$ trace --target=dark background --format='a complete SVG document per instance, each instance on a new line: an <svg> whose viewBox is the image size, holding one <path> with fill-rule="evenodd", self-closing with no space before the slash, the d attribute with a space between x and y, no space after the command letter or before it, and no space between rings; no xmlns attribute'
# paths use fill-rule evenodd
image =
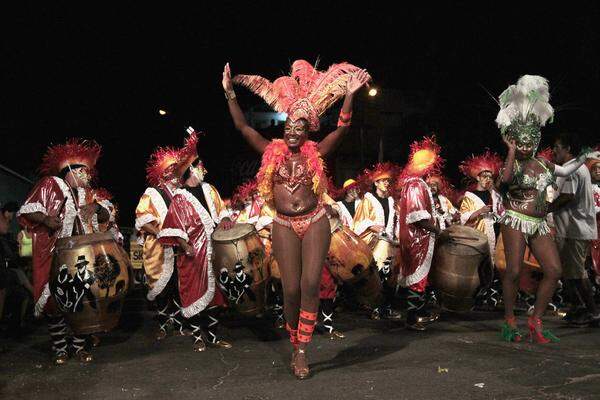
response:
<svg viewBox="0 0 600 400"><path fill-rule="evenodd" d="M127 9L120 3L103 2L92 8L34 6L4 13L0 125L1 139L0 162L24 175L33 176L47 146L73 136L96 139L104 148L99 164L100 184L110 189L121 208L121 223L131 226L135 204L145 187L145 162L156 145L181 145L188 124L205 132L200 152L210 174L206 177L227 197L240 179L240 160L257 160L231 124L220 82L224 63L230 61L234 73L258 74L273 79L287 72L294 59L302 58L314 62L318 57L322 68L343 60L368 69L380 91L378 101L384 101L387 92L399 94L407 105L419 110L416 117L405 118L398 129L384 130L385 158L404 163L408 144L423 135L435 133L447 159L447 174L459 185L458 163L468 155L489 147L502 153L503 149L494 120L498 108L486 90L495 97L522 74L538 74L549 78L556 123L544 131L546 141L559 130L578 131L591 143L598 140L598 94L600 88L598 6L590 3L566 3L561 7L511 5L504 2L494 9L460 1L441 7L433 3L416 8L395 2L357 4L349 2L251 2L204 2L201 9L170 9L163 3L145 2ZM375 144L383 133L371 126L368 131L369 152L353 164L357 172L376 159ZM361 125L360 111L367 95L363 92L355 110L355 123L347 141L354 144ZM240 88L236 90L244 109L261 101ZM159 107L170 111L166 118L158 114ZM336 174L337 184L349 173ZM358 150L347 145L342 154Z"/></svg>

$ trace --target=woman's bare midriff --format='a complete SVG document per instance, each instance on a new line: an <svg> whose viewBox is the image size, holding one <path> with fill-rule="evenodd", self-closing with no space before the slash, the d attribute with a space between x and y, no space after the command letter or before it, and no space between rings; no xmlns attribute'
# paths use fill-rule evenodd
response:
<svg viewBox="0 0 600 400"><path fill-rule="evenodd" d="M304 185L301 185L291 194L283 184L274 184L273 189L273 196L275 209L280 214L288 216L297 216L307 214L316 208L318 204L318 199L312 188Z"/></svg>

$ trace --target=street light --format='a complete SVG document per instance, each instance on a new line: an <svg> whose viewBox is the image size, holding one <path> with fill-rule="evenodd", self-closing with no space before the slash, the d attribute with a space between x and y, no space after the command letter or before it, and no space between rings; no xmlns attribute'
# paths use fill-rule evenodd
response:
<svg viewBox="0 0 600 400"><path fill-rule="evenodd" d="M165 116L167 113L167 111L162 109L158 109L160 110L158 111L161 116Z"/></svg>
<svg viewBox="0 0 600 400"><path fill-rule="evenodd" d="M371 97L375 97L378 93L377 89L375 88L371 88L368 93L369 96Z"/></svg>

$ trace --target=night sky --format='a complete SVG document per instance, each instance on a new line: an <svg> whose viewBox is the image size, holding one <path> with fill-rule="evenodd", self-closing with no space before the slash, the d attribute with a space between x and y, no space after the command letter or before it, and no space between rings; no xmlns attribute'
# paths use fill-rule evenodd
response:
<svg viewBox="0 0 600 400"><path fill-rule="evenodd" d="M181 145L188 124L205 132L200 152L210 173L206 178L228 196L232 190L231 165L239 158L254 157L231 124L221 86L221 73L225 62L230 61L233 72L258 74L273 79L288 71L292 60L302 58L312 62L318 58L322 67L344 60L368 69L383 97L387 88L424 94L427 104L426 117L397 131L385 145L393 148L394 161L405 162L407 144L425 134L436 133L448 162L448 174L459 184L456 164L466 156L487 146L502 152L501 141L493 121L498 107L485 90L496 96L523 73L544 75L551 82L552 103L557 111L554 125L545 131L546 139L559 130L576 130L588 136L589 142L598 141L600 74L598 22L599 8L591 2L575 7L526 9L501 3L496 9L453 2L452 6L408 8L398 1L394 11L387 7L348 6L350 2L321 3L279 2L285 7L274 8L267 2L252 2L252 6L241 6L242 2L224 2L198 9L170 9L145 2L125 10L122 4L101 2L99 8L43 8L39 6L4 14L2 70L4 79L0 123L2 139L0 163L30 177L35 171L48 144L64 141L68 137L93 138L103 145L103 155L99 163L99 184L111 190L120 206L122 223L131 226L135 204L145 187L145 162L156 145ZM238 97L244 109L261 101L238 87ZM158 114L159 107L170 111L166 119Z"/></svg>

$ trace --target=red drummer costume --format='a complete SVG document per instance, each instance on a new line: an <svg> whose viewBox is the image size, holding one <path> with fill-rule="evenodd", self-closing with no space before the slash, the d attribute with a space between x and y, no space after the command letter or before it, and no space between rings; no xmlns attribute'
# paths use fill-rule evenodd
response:
<svg viewBox="0 0 600 400"><path fill-rule="evenodd" d="M157 341L166 338L168 327L174 325L182 334L183 326L178 298L177 275L174 271L175 254L172 246L163 246L157 238L162 226L176 189L180 186L180 180L175 174L175 169L180 159L180 155L185 149L180 150L171 148L158 148L151 155L146 169L149 186L141 197L135 211L136 216L135 227L143 247L143 264L148 288L147 297L148 301L156 301L159 326L156 336ZM186 144L195 146L196 135Z"/></svg>
<svg viewBox="0 0 600 400"><path fill-rule="evenodd" d="M63 364L67 361L68 353L66 337L68 332L67 325L52 297L49 284L54 247L57 239L79 234L98 232L98 224L109 220L109 211L96 201L93 191L89 187L89 182L94 173L94 168L101 151L100 146L94 142L88 142L70 139L67 143L50 147L44 157L40 170L44 177L33 188L17 215L19 223L25 227L32 233L33 247L33 278L35 309L35 316L45 314L48 318L48 328L53 342L54 362L58 365ZM93 358L86 348L86 336L75 335L72 344L81 362L91 362Z"/></svg>
<svg viewBox="0 0 600 400"><path fill-rule="evenodd" d="M438 172L442 161L439 157L440 148L432 139L426 137L423 141L412 143L409 161L398 182L399 196L397 207L398 223L396 233L400 243L398 281L398 288L405 288L407 301L407 325L409 329L421 331L426 328L419 320L425 305L425 292L428 282L428 276L432 262L436 237L441 231L436 225L436 221L434 217L434 201L429 187L422 177L434 172Z"/></svg>
<svg viewBox="0 0 600 400"><path fill-rule="evenodd" d="M195 145L186 147L187 151L182 156L175 173L183 178L184 186L176 190L158 236L161 243L170 246L180 246L185 252L177 258L178 283L182 314L187 320L195 340L194 351L205 351L206 345L203 336L203 330L209 345L221 348L231 348L230 344L217 338L215 331L218 321L216 317L217 307L225 305L225 298L217 287L211 259L212 255L211 235L215 228L215 218L222 214L217 214L217 210L221 211L211 200L221 201L219 205L226 209L215 189L201 181L206 171L200 162ZM223 217L225 224L230 223L229 217ZM211 208L215 217L210 213Z"/></svg>

